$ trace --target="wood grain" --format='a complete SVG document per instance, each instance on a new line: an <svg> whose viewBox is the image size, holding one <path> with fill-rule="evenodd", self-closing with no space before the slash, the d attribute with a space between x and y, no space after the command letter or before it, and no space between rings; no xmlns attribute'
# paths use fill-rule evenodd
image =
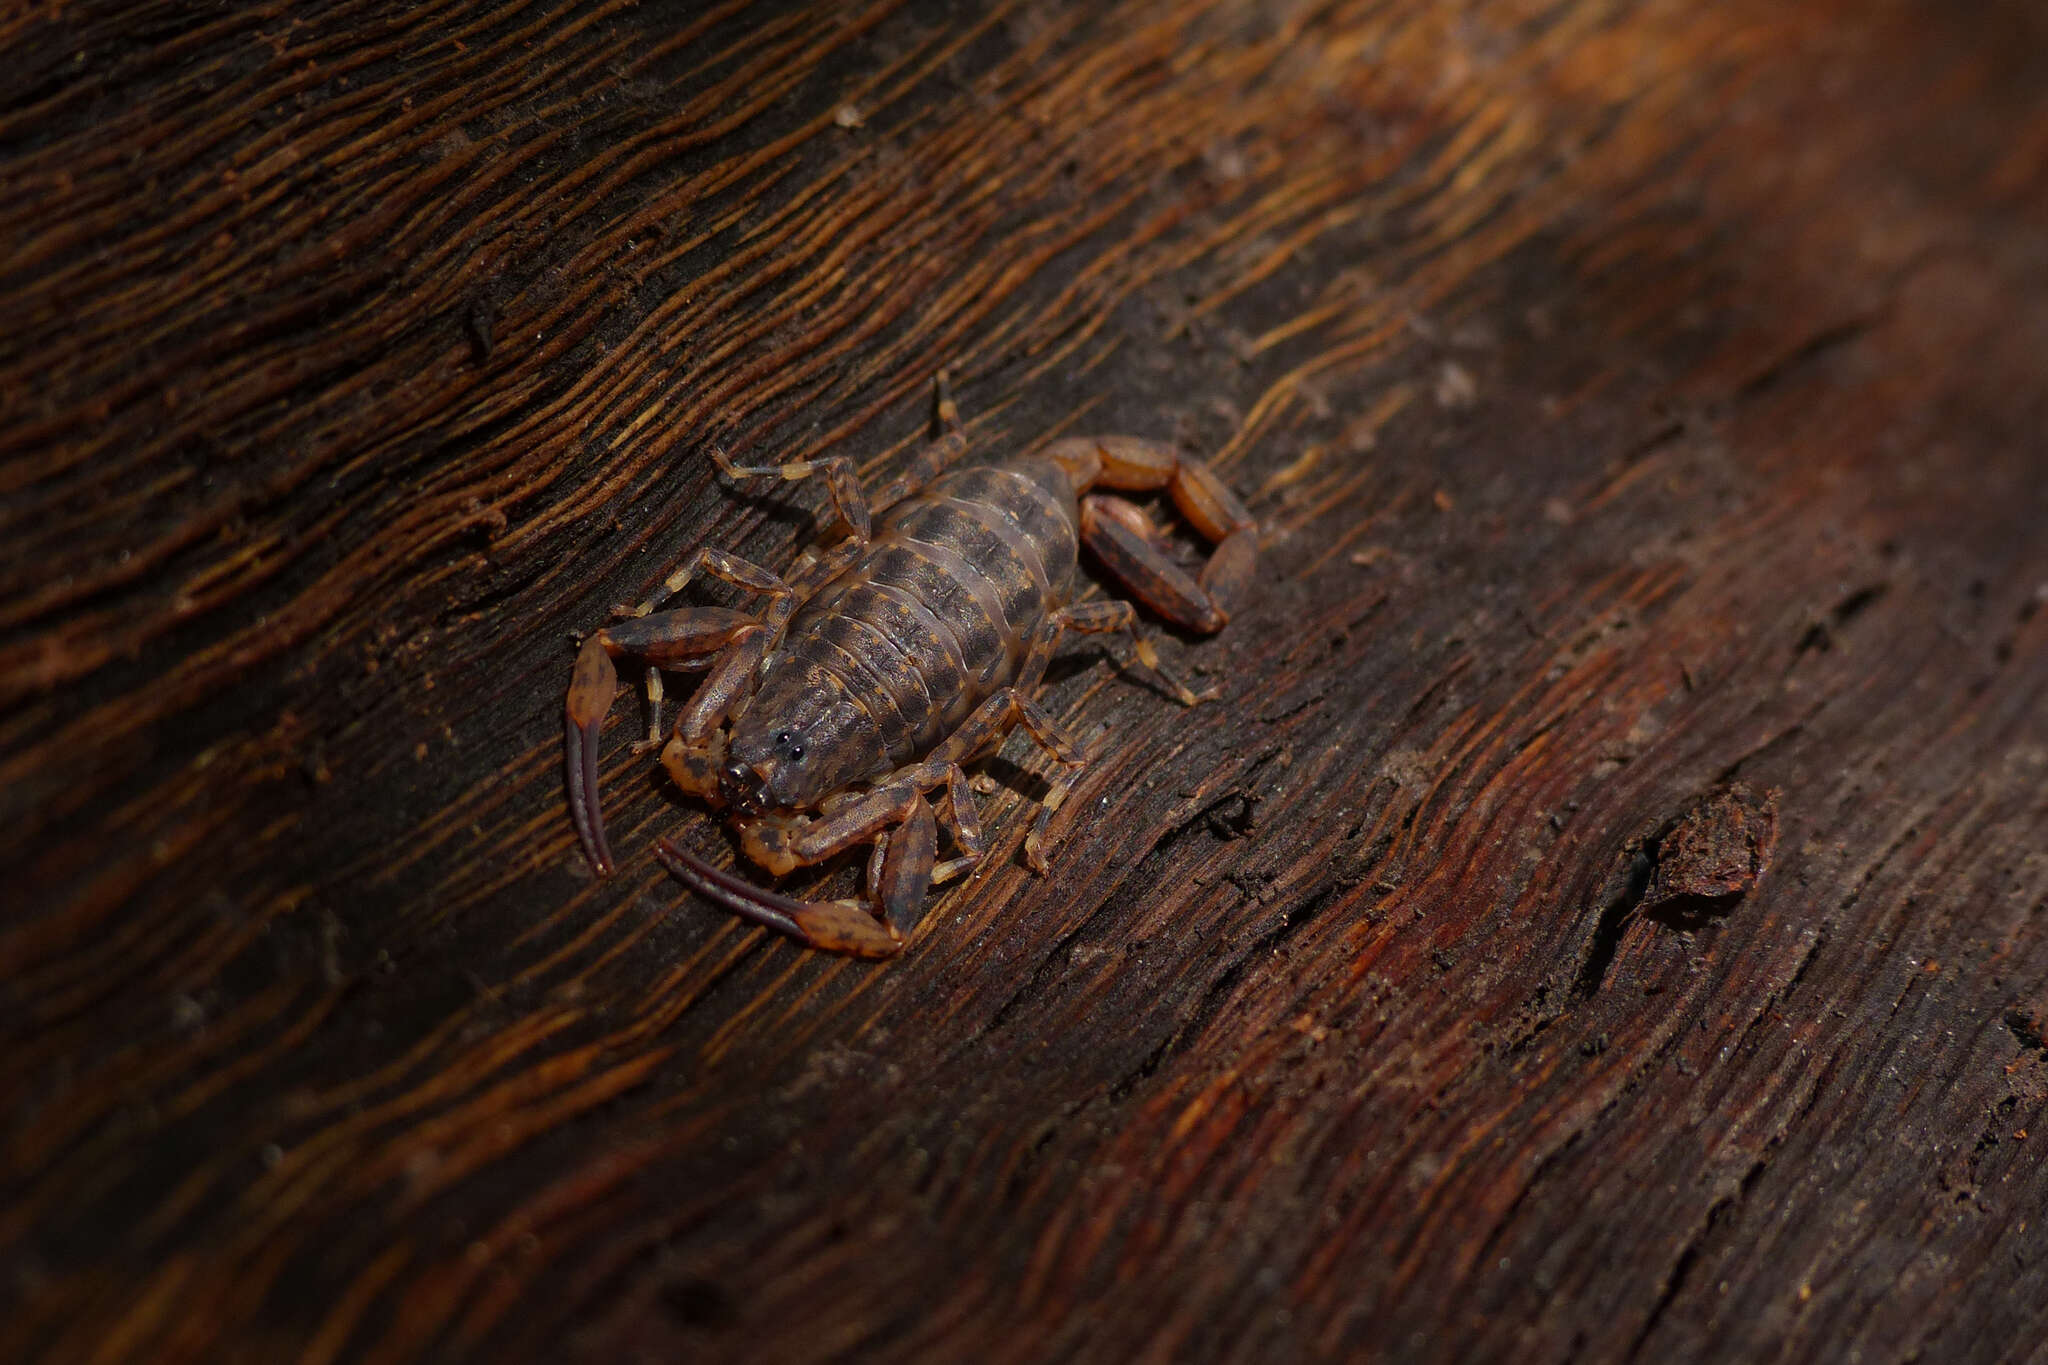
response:
<svg viewBox="0 0 2048 1365"><path fill-rule="evenodd" d="M1114 4L70 4L0 10L0 866L0 1100L0 1357L57 1361L729 1359L2038 1359L2048 1332L2048 374L2048 28L2021 4L1134 0ZM997 851L886 968L810 955L692 903L647 856L664 832L727 859L724 836L627 749L641 719L618 707L602 775L622 875L599 885L576 858L558 767L571 640L701 542L784 565L811 532L808 493L747 500L719 482L707 452L848 453L885 476L917 439L932 371L949 361L977 449L1012 450L1076 431L1126 431L1208 452L1269 528L1261 582L1223 635L1164 648L1220 701L1186 713L1082 647L1057 669L1047 704L1095 748L1042 880L1017 855L1035 762L1020 741L986 810ZM1675 832L1734 788L1776 795L1776 841L1761 881L1690 915L1644 896L1719 866Z"/></svg>

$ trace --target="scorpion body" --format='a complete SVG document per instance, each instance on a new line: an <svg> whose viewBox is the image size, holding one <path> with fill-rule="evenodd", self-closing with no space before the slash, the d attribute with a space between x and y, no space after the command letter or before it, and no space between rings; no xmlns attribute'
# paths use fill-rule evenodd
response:
<svg viewBox="0 0 2048 1365"><path fill-rule="evenodd" d="M963 768L1019 726L1063 765L1024 844L1028 863L1043 873L1045 828L1085 761L1079 748L1032 699L1065 632L1121 634L1134 656L1190 705L1198 699L1162 669L1125 600L1076 603L1081 544L1135 597L1175 624L1203 634L1220 629L1254 566L1256 523L1208 467L1160 444L1126 437L1065 438L1032 457L945 473L966 443L942 374L937 405L944 434L873 500L879 521L845 458L746 468L716 457L729 476L826 477L841 537L782 578L719 549L698 549L654 596L585 640L567 700L566 759L572 813L587 857L602 876L614 865L595 794L597 735L618 688L615 657L645 661L662 764L681 789L732 811L743 854L777 876L871 842L865 901L811 903L755 887L662 839L657 856L685 885L737 914L822 949L878 958L900 951L931 887L972 867L985 849ZM1197 579L1173 562L1141 509L1094 489L1165 490L1194 528L1218 547ZM656 610L700 571L768 598L759 616L713 607ZM661 669L709 670L669 737L659 731ZM959 850L947 863L936 861L941 826Z"/></svg>

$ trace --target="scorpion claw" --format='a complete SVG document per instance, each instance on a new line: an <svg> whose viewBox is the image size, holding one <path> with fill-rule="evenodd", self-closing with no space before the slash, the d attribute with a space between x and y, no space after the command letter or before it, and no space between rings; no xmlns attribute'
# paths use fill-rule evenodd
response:
<svg viewBox="0 0 2048 1365"><path fill-rule="evenodd" d="M599 737L604 717L616 688L616 673L606 649L604 631L589 636L579 653L575 678L569 693L565 719L565 772L572 818L585 855L600 878L609 877L615 865L605 835L597 798Z"/></svg>
<svg viewBox="0 0 2048 1365"><path fill-rule="evenodd" d="M614 859L608 844L596 802L598 746L597 725L579 726L572 723L567 727L565 765L572 817L583 849L596 874L601 878L610 876L614 869Z"/></svg>
<svg viewBox="0 0 2048 1365"><path fill-rule="evenodd" d="M813 948L861 958L877 959L895 956L905 946L902 937L856 904L804 902L752 885L737 876L708 865L664 838L657 843L656 857L668 871L698 895L749 922L769 928Z"/></svg>

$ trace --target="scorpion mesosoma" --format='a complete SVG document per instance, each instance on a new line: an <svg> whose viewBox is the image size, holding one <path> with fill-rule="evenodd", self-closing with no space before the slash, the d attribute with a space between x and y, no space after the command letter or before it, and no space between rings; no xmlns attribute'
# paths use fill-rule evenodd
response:
<svg viewBox="0 0 2048 1365"><path fill-rule="evenodd" d="M943 372L936 383L940 435L870 501L846 457L747 467L713 452L728 477L825 478L841 538L827 549L808 551L786 579L717 548L696 549L650 598L584 639L566 701L566 772L572 814L584 852L600 877L614 869L596 793L598 732L619 688L615 658L644 663L654 725L648 742L680 789L731 811L743 854L777 877L869 842L865 901L805 902L754 886L661 839L656 856L675 877L711 902L818 949L877 959L900 952L932 886L972 868L985 849L964 765L994 749L1016 725L1061 764L1025 841L1026 862L1043 874L1045 828L1084 764L1082 750L1033 699L1064 633L1120 634L1137 660L1191 706L1199 699L1163 669L1125 600L1076 601L1079 543L1135 598L1172 623L1199 634L1218 631L1256 564L1256 522L1208 466L1159 443L1128 437L1062 438L1033 456L945 473L967 443ZM1174 563L1142 509L1092 489L1163 490L1214 550L1197 579ZM716 607L657 610L700 572L768 599L758 616ZM661 670L709 671L664 743L659 719ZM937 862L939 827L944 826L959 856Z"/></svg>

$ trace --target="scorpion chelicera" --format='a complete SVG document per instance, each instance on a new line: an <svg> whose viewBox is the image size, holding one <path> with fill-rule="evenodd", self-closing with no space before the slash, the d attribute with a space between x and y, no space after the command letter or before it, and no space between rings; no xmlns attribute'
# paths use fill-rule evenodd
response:
<svg viewBox="0 0 2048 1365"><path fill-rule="evenodd" d="M1200 699L1163 669L1126 600L1077 601L1079 543L1134 597L1171 623L1198 634L1219 631L1255 567L1257 526L1238 499L1206 465L1160 443L1129 437L1069 437L1009 462L946 472L966 448L966 438L943 371L936 382L940 436L870 500L846 457L744 467L713 450L728 477L825 478L840 538L781 577L718 548L697 548L652 596L584 639L566 701L566 771L571 810L583 850L600 877L614 869L596 792L599 729L619 689L615 658L644 663L653 718L649 746L680 789L731 811L743 854L777 877L870 842L865 901L805 902L754 886L661 839L656 856L673 875L709 901L815 948L867 958L896 955L915 926L930 888L972 868L985 848L964 765L994 750L1017 725L1062 765L1023 844L1030 867L1045 873L1045 828L1085 763L1079 747L1033 698L1064 633L1114 634L1188 706ZM1216 547L1197 579L1177 565L1140 507L1093 489L1164 490L1190 524ZM759 615L710 606L657 610L700 572L768 599ZM662 670L709 671L664 742L660 720ZM937 861L939 827L944 826L958 856Z"/></svg>

